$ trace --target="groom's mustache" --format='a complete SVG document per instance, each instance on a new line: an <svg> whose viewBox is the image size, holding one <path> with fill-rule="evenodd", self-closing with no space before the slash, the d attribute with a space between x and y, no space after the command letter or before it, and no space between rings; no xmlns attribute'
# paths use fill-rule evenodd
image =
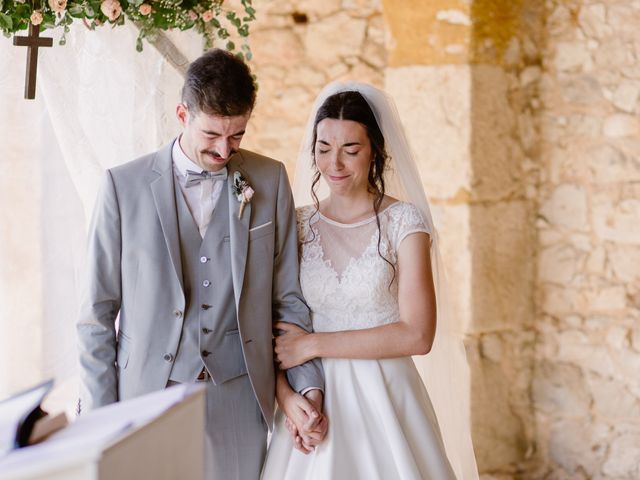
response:
<svg viewBox="0 0 640 480"><path fill-rule="evenodd" d="M225 158L217 152L212 150L202 150L201 152L202 154L211 155L217 158L221 159L225 159ZM231 149L229 152L228 156L226 158L229 158L236 153L237 153L237 149Z"/></svg>

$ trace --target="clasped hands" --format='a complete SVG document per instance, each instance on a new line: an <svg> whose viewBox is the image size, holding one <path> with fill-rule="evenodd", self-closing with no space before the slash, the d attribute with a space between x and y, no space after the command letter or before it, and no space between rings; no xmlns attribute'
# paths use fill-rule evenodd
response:
<svg viewBox="0 0 640 480"><path fill-rule="evenodd" d="M317 446L324 440L328 429L328 421L326 416L322 413L322 405L323 395L320 390L314 389L303 395L293 392L283 401L281 406L286 416L285 424L293 440L295 448L306 454L310 453Z"/></svg>
<svg viewBox="0 0 640 480"><path fill-rule="evenodd" d="M279 395L280 405L286 416L286 426L293 439L295 448L306 454L310 452L323 441L328 429L328 419L322 412L323 394L321 390L315 389L308 391L304 396L295 392L289 388L286 393ZM274 326L282 332L275 340L275 350L278 366L283 370L299 365L311 359L307 351L306 340L309 334L301 328L288 323L278 322Z"/></svg>

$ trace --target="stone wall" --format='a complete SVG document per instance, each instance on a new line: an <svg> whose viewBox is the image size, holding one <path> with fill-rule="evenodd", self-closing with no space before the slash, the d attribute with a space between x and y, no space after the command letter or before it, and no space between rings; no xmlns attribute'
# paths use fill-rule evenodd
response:
<svg viewBox="0 0 640 480"><path fill-rule="evenodd" d="M640 1L549 1L546 45L543 51L544 67L540 82L541 161L538 216L537 337L533 395L540 460L538 476L552 478L591 478L640 479L640 261L640 64Z"/></svg>

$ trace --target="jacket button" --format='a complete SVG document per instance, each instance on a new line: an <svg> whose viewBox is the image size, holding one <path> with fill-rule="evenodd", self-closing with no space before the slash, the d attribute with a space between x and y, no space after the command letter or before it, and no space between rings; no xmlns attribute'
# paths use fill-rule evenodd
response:
<svg viewBox="0 0 640 480"><path fill-rule="evenodd" d="M183 312L177 309L173 311L173 315L177 318L181 318L183 316Z"/></svg>
<svg viewBox="0 0 640 480"><path fill-rule="evenodd" d="M164 360L168 362L172 362L174 358L174 356L172 354L168 353L163 356Z"/></svg>
<svg viewBox="0 0 640 480"><path fill-rule="evenodd" d="M201 256L203 257L200 257L200 262L202 263L206 263L208 260L209 259L205 256Z"/></svg>
<svg viewBox="0 0 640 480"><path fill-rule="evenodd" d="M210 355L211 352L204 350L201 352L203 357L208 357L206 356Z"/></svg>
<svg viewBox="0 0 640 480"><path fill-rule="evenodd" d="M207 310L212 307L211 305L207 304L202 304L201 307L203 310Z"/></svg>
<svg viewBox="0 0 640 480"><path fill-rule="evenodd" d="M211 284L212 283L208 280L204 280L202 284L205 287L209 287Z"/></svg>
<svg viewBox="0 0 640 480"><path fill-rule="evenodd" d="M207 328L202 328L202 332L203 334L207 334L211 333L212 330L211 330Z"/></svg>

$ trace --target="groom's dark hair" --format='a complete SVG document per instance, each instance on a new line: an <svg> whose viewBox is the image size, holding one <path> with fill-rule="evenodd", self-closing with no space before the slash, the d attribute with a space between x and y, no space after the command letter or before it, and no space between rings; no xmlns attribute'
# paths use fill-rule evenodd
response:
<svg viewBox="0 0 640 480"><path fill-rule="evenodd" d="M189 110L226 117L243 115L251 112L254 106L256 97L256 89L253 77L249 68L243 60L224 50L218 49L212 49L191 63L188 69L182 91L182 103L186 105Z"/></svg>

